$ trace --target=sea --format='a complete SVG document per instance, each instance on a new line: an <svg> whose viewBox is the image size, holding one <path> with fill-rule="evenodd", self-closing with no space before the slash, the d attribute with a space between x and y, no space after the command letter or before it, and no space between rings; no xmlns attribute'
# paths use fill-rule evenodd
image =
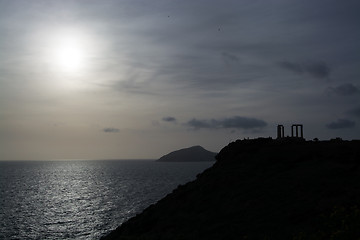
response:
<svg viewBox="0 0 360 240"><path fill-rule="evenodd" d="M0 239L98 239L113 230L127 220L164 197L179 185L184 184L195 179L197 174L210 167L214 162L158 162L150 160L69 160L67 161L0 161Z"/></svg>

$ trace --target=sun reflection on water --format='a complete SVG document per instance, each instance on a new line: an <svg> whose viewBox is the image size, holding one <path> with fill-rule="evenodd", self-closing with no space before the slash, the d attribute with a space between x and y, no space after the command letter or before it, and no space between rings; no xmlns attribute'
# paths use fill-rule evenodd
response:
<svg viewBox="0 0 360 240"><path fill-rule="evenodd" d="M57 161L53 162L21 163L17 165L12 163L8 167L0 162L0 210L0 224L2 231L0 231L0 239L98 239L102 236L146 207L160 199L178 185L193 179L195 175L210 165L205 163L189 165L183 164L179 165L172 163L156 163L152 161Z"/></svg>

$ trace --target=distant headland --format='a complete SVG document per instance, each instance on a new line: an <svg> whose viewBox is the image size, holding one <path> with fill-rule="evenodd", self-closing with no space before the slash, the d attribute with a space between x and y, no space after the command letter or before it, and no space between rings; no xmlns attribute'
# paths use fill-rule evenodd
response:
<svg viewBox="0 0 360 240"><path fill-rule="evenodd" d="M198 162L211 161L215 161L215 157L217 153L209 151L200 146L193 146L191 147L182 149L171 152L163 156L156 161L163 162Z"/></svg>

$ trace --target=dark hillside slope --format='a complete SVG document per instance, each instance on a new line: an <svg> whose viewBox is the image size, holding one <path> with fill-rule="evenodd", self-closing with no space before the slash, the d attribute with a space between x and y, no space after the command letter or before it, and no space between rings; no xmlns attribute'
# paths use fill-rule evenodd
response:
<svg viewBox="0 0 360 240"><path fill-rule="evenodd" d="M237 141L228 145L217 156L217 162L210 168L199 174L196 180L179 187L157 203L149 207L140 214L126 222L103 239L331 239L358 239L360 235L360 211L357 207L360 203L360 141L342 141L310 142L290 140L279 141L268 139L249 140Z"/></svg>

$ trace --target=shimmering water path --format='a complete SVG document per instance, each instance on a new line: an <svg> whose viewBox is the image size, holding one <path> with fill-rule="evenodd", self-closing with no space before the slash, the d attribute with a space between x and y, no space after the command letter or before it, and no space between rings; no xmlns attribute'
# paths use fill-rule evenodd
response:
<svg viewBox="0 0 360 240"><path fill-rule="evenodd" d="M0 162L0 239L98 239L105 234L129 218L163 197L179 185L195 179L196 175L213 164L208 162L202 163L166 163L147 160L120 160L118 161L79 161L13 162Z"/></svg>

